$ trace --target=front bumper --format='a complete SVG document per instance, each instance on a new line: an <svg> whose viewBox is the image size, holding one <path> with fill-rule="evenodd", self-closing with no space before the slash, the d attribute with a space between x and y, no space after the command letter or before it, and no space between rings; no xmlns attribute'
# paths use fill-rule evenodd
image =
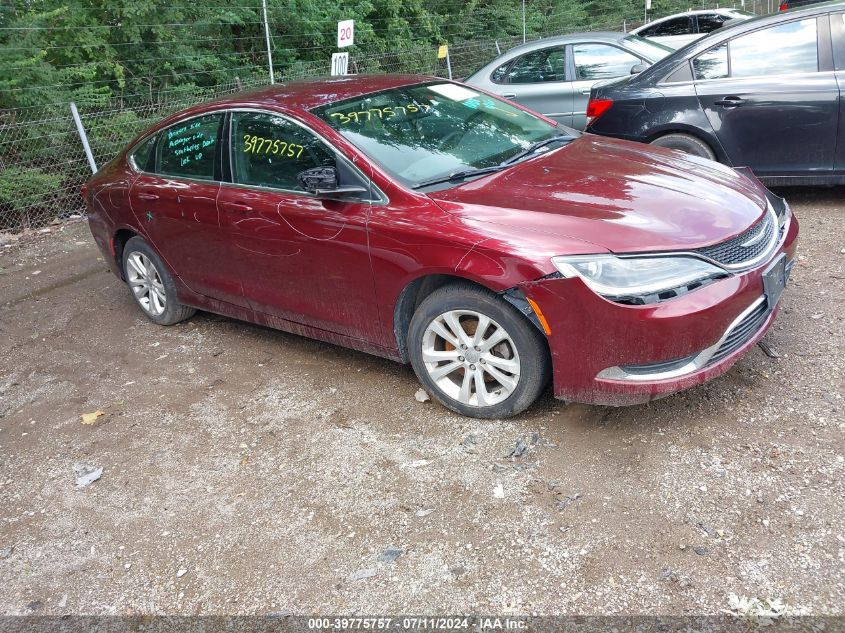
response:
<svg viewBox="0 0 845 633"><path fill-rule="evenodd" d="M615 303L596 294L578 278L547 278L521 284L522 291L539 306L552 331L548 338L553 364L555 396L563 400L606 405L626 405L643 403L705 382L725 372L765 335L778 313L779 305L770 306L763 287L763 274L770 263L785 253L788 267L794 263L798 225L795 215L790 215L777 248L767 261L753 269L724 278L682 296L660 303L638 306Z"/></svg>

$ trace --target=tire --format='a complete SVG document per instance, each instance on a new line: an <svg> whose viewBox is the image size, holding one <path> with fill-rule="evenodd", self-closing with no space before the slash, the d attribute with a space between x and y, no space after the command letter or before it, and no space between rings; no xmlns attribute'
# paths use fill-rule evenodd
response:
<svg viewBox="0 0 845 633"><path fill-rule="evenodd" d="M546 340L540 331L513 307L492 292L469 283L456 283L439 288L423 300L412 317L408 333L408 346L411 363L418 378L428 393L446 408L467 416L479 418L504 418L520 413L532 404L548 384L551 364ZM481 323L487 325L481 335L477 336Z"/></svg>
<svg viewBox="0 0 845 633"><path fill-rule="evenodd" d="M125 280L136 303L150 320L160 325L170 326L189 318L195 314L195 309L181 304L178 300L176 289L169 271L157 253L140 237L135 236L128 241L123 250L122 264Z"/></svg>
<svg viewBox="0 0 845 633"><path fill-rule="evenodd" d="M673 133L657 138L649 144L656 146L679 150L700 157L715 161L717 160L715 154L709 146L703 141L691 135L679 133Z"/></svg>

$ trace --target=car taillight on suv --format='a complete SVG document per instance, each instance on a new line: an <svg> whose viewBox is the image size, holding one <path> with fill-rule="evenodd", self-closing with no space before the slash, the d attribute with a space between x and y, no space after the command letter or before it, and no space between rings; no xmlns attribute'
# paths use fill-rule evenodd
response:
<svg viewBox="0 0 845 633"><path fill-rule="evenodd" d="M613 104L613 99L595 98L590 98L586 112L586 123L588 127L607 111Z"/></svg>

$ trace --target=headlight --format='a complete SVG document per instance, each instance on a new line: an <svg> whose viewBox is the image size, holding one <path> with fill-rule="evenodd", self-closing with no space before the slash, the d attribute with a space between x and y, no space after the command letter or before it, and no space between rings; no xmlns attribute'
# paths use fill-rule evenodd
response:
<svg viewBox="0 0 845 633"><path fill-rule="evenodd" d="M611 298L636 297L651 295L726 275L724 270L703 260L684 256L640 257L619 257L608 255L563 256L552 258L552 262L565 277L579 277L598 294Z"/></svg>

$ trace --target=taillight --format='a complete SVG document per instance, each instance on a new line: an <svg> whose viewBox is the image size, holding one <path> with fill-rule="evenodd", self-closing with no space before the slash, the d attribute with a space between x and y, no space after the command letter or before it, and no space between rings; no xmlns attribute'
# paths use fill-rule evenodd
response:
<svg viewBox="0 0 845 633"><path fill-rule="evenodd" d="M786 11L788 8L788 2L782 2L779 6L779 11Z"/></svg>
<svg viewBox="0 0 845 633"><path fill-rule="evenodd" d="M586 118L587 126L589 126L605 113L606 111L610 109L613 104L613 99L599 99L591 98L588 103L586 114Z"/></svg>

